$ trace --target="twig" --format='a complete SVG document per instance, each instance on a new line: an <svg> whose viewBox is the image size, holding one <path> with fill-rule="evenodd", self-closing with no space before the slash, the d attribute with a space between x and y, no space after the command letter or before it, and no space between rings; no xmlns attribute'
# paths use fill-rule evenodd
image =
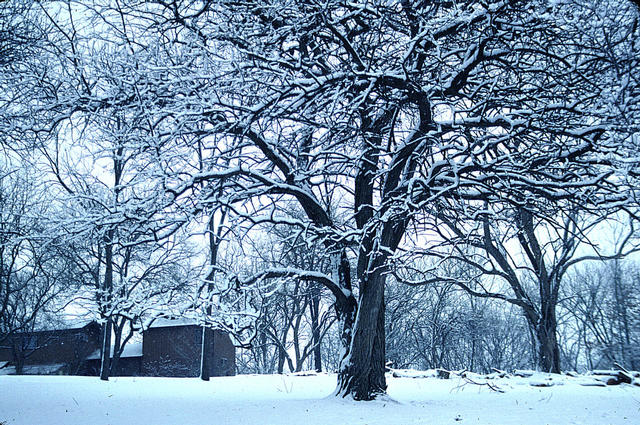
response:
<svg viewBox="0 0 640 425"><path fill-rule="evenodd" d="M451 372L459 376L467 383L480 386L486 386L491 390L499 393L503 393L505 392L501 388L496 385L489 382L485 382L483 383L472 380L474 379L469 378L465 372L463 372L459 374L455 372Z"/></svg>

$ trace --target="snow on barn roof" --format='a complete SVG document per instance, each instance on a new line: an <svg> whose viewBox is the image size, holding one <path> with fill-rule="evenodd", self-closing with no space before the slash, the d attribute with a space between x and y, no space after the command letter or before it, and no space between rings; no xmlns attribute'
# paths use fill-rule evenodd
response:
<svg viewBox="0 0 640 425"><path fill-rule="evenodd" d="M142 352L142 342L138 342L136 343L130 343L125 346L120 358L127 358L142 357L143 353ZM100 359L100 350L98 349L85 358L88 360L95 360ZM113 352L114 348L112 345L111 350L111 357L113 357Z"/></svg>
<svg viewBox="0 0 640 425"><path fill-rule="evenodd" d="M147 327L150 328L156 328L169 327L180 326L199 325L198 321L193 319L183 318L176 319L166 318L161 318L154 320L152 324Z"/></svg>
<svg viewBox="0 0 640 425"><path fill-rule="evenodd" d="M65 321L63 327L60 329L79 329L83 328L92 323L97 321L94 319L76 319L72 320L69 320Z"/></svg>
<svg viewBox="0 0 640 425"><path fill-rule="evenodd" d="M46 324L38 327L32 332L45 332L68 331L82 329L96 320L92 319L73 319L71 320L64 320ZM28 331L23 333L29 333Z"/></svg>
<svg viewBox="0 0 640 425"><path fill-rule="evenodd" d="M23 365L22 375L51 375L56 374L61 372L65 366L65 364L41 364L37 365ZM15 366L7 366L0 369L0 375L15 375L16 373Z"/></svg>

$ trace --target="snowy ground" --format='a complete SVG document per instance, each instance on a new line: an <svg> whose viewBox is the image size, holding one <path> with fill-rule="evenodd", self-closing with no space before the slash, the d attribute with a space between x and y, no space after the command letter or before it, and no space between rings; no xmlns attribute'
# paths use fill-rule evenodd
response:
<svg viewBox="0 0 640 425"><path fill-rule="evenodd" d="M355 402L331 397L337 377L323 374L316 376L243 376L216 378L207 383L194 379L164 378L114 378L106 384L96 378L45 376L0 376L0 425L63 424L67 425L134 424L172 425L191 424L278 425L282 424L311 425L366 424L370 425L449 424L640 424L640 387L625 384L605 387L582 386L579 378L562 377L551 380L542 375L525 378L503 378L490 381L504 392L496 392L487 387L469 384L457 376L452 379L388 377L389 399L372 402ZM553 382L551 387L534 387L541 382Z"/></svg>

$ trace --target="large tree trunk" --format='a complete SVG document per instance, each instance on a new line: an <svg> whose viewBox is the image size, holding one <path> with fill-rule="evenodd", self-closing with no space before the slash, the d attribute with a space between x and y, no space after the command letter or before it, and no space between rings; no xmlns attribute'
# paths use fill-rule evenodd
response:
<svg viewBox="0 0 640 425"><path fill-rule="evenodd" d="M339 371L337 393L343 396L351 396L356 400L371 400L386 391L385 366L384 297L385 276L377 270L371 274L369 279L362 283L360 291L360 301L350 346L343 360Z"/></svg>
<svg viewBox="0 0 640 425"><path fill-rule="evenodd" d="M560 361L559 346L557 340L557 323L556 319L555 308L550 306L543 309L539 322L536 329L536 335L538 346L538 365L541 371L553 373L560 373Z"/></svg>
<svg viewBox="0 0 640 425"><path fill-rule="evenodd" d="M358 262L358 276L360 283L360 294L350 343L341 364L338 378L337 395L350 396L357 400L371 400L386 392L385 366L386 362L385 343L385 312L384 295L386 280L388 254L396 250L407 225L407 218L397 221L388 221L379 234L370 233L361 245ZM342 262L346 262L345 255Z"/></svg>
<svg viewBox="0 0 640 425"><path fill-rule="evenodd" d="M338 269L338 279L345 291L350 293L343 299L338 299L335 306L340 325L340 335L341 343L346 355L351 345L354 323L355 323L358 306L356 299L352 292L350 265L345 251L342 251Z"/></svg>

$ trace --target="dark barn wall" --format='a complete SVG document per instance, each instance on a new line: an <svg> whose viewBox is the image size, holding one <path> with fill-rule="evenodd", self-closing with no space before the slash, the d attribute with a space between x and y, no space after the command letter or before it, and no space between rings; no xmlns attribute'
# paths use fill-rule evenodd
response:
<svg viewBox="0 0 640 425"><path fill-rule="evenodd" d="M200 373L200 363L202 332L202 328L194 325L174 326L152 328L145 331L143 339L143 351L142 372L143 376L161 376L198 377ZM210 351L213 357L210 362L210 376L229 376L235 374L235 349L228 335L223 332L208 329L207 332L213 332L213 338L208 338L211 342Z"/></svg>
<svg viewBox="0 0 640 425"><path fill-rule="evenodd" d="M214 333L214 345L212 367L211 376L231 376L235 375L236 365L235 347L232 342L228 334L217 329Z"/></svg>
<svg viewBox="0 0 640 425"><path fill-rule="evenodd" d="M201 328L194 326L172 326L166 327L151 328L144 332L143 339L143 351L142 374L146 376L164 376L195 377L199 376Z"/></svg>
<svg viewBox="0 0 640 425"><path fill-rule="evenodd" d="M120 358L118 361L117 369L115 373L111 373L110 376L142 376L142 357L127 357L125 358ZM98 376L100 371L101 359L92 359L86 361L84 370L78 374L89 376Z"/></svg>
<svg viewBox="0 0 640 425"><path fill-rule="evenodd" d="M8 362L12 360L12 354L10 349L8 346L9 342L7 340L4 345L0 346L0 362Z"/></svg>
<svg viewBox="0 0 640 425"><path fill-rule="evenodd" d="M9 362L12 360L12 356L11 351L9 348L3 346L1 347L0 348L0 362Z"/></svg>
<svg viewBox="0 0 640 425"><path fill-rule="evenodd" d="M42 342L43 346L37 349L27 360L27 364L64 363L70 361L78 361L82 360L99 348L99 326L94 329L92 328L76 330L52 331L42 332L38 333L38 340Z"/></svg>
<svg viewBox="0 0 640 425"><path fill-rule="evenodd" d="M78 374L82 372L84 359L100 347L99 341L100 327L97 323L93 322L82 328L22 333L12 336L6 348L0 349L0 361L9 361L14 363L14 348L24 347L23 353L25 356L24 365L38 365L65 364L64 373L71 374Z"/></svg>

